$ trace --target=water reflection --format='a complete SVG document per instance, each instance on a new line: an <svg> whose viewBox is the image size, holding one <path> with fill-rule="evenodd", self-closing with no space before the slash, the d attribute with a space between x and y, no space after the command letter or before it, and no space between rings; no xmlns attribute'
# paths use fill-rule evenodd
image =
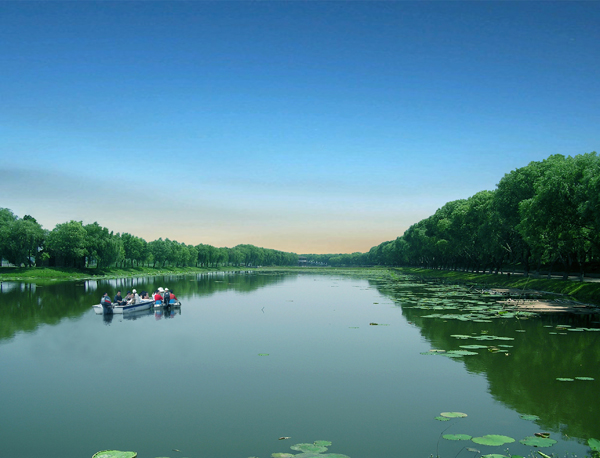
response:
<svg viewBox="0 0 600 458"><path fill-rule="evenodd" d="M65 319L77 319L90 310L92 304L98 304L104 292L108 292L112 299L118 290L125 292L133 289L150 291L154 291L160 286L169 288L184 302L193 298L209 296L219 292L233 290L240 293L249 293L263 287L283 281L283 274L263 275L250 270L249 272L219 272L205 273L188 276L161 276L78 281L74 282L53 282L42 283L0 282L0 311L3 315L0 325L0 341L12 338L16 333L36 331L40 325L55 325ZM171 310L154 313L151 309L147 315L155 315L155 319L173 318L180 312ZM110 324L115 317L105 315L103 319L106 324ZM132 320L140 318L139 315L128 314L124 319Z"/></svg>
<svg viewBox="0 0 600 458"><path fill-rule="evenodd" d="M477 344L489 344L502 350L497 352L486 349L473 350L479 355L460 358L456 364L463 364L469 373L485 375L489 383L489 392L498 401L522 414L534 414L540 417L536 422L541 429L559 432L569 438L583 438L600 437L600 423L596 420L600 404L597 394L600 381L600 332L574 330L580 328L595 329L599 328L598 315L542 314L534 318L508 319L498 318L485 322L461 321L454 319L430 318L424 317L432 314L432 309L418 308L426 304L446 310L454 305L459 307L443 313L460 313L460 306L466 305L464 301L495 302L495 299L452 286L424 283L418 284L406 283L372 282L381 292L394 298L402 307L402 312L407 320L420 328L421 335L431 343L432 348L444 350L459 350L462 345ZM472 339L457 339L452 335L466 335L479 336L483 334L506 337L515 339L510 341L479 341ZM562 377L573 378L578 376L591 377L596 381L559 382L555 378Z"/></svg>

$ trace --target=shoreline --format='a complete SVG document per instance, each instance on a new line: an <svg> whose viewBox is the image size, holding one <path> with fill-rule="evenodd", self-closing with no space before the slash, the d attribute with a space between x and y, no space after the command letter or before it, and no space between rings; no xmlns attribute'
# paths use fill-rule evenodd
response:
<svg viewBox="0 0 600 458"><path fill-rule="evenodd" d="M258 270L256 267L239 267L235 266L217 267L190 267L176 268L172 267L156 268L144 266L142 267L133 267L106 269L96 270L96 268L77 269L73 268L55 268L51 267L33 268L0 267L0 282L11 281L34 282L46 281L51 282L60 281L93 280L135 277L169 275L183 275L214 272Z"/></svg>
<svg viewBox="0 0 600 458"><path fill-rule="evenodd" d="M600 306L600 283L595 281L589 282L583 282L566 280L525 277L516 275L512 276L503 275L437 270L418 268L397 267L391 269L399 273L412 276L450 282L471 284L491 290L507 289L515 294L534 293L549 294L563 296L562 303L552 300L541 300L537 311L561 311L560 309L565 307L565 301L577 302L581 305L587 305ZM573 310L579 307L572 307Z"/></svg>

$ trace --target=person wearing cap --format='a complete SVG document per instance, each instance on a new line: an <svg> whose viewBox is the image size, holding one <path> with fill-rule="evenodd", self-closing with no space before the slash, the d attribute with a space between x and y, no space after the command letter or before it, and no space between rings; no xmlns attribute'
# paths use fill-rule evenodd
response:
<svg viewBox="0 0 600 458"><path fill-rule="evenodd" d="M140 302L140 297L135 289L132 290L133 295L133 299L131 303L135 304L139 304Z"/></svg>
<svg viewBox="0 0 600 458"><path fill-rule="evenodd" d="M164 293L164 301L167 306L170 303L171 295L168 288L165 288Z"/></svg>

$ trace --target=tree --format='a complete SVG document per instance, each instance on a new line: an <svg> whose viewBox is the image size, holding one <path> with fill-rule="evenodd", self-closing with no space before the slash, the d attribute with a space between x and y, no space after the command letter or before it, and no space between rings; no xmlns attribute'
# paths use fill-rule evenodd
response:
<svg viewBox="0 0 600 458"><path fill-rule="evenodd" d="M46 237L46 232L33 217L27 215L22 219L17 218L11 221L10 214L5 212L0 226L1 252L3 257L13 264L18 266L22 265L29 266L33 265L44 242Z"/></svg>
<svg viewBox="0 0 600 458"><path fill-rule="evenodd" d="M57 265L70 265L74 267L83 267L86 253L86 231L81 222L71 221L70 222L59 224L48 234L47 243L47 247Z"/></svg>
<svg viewBox="0 0 600 458"><path fill-rule="evenodd" d="M99 267L107 267L116 262L124 257L124 250L123 243L119 236L115 235L106 228L101 226L97 222L83 226L86 231L86 254L88 258L88 265L94 259Z"/></svg>

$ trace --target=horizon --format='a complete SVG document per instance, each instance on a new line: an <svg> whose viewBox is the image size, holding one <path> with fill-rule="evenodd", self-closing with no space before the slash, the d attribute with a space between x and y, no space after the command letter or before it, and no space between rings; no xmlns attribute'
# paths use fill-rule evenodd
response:
<svg viewBox="0 0 600 458"><path fill-rule="evenodd" d="M47 230L71 220L93 223L151 241L161 237L192 245L201 243L221 247L245 244L300 254L336 254L361 252L402 235L408 227L429 216L449 201L467 198L480 191L493 189L506 173L554 154L573 156L598 150L600 74L600 4L596 2L234 2L0 2L0 62L1 134L0 149L0 204L20 217L30 214Z"/></svg>

